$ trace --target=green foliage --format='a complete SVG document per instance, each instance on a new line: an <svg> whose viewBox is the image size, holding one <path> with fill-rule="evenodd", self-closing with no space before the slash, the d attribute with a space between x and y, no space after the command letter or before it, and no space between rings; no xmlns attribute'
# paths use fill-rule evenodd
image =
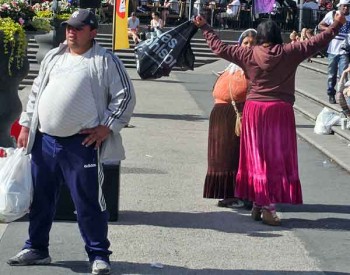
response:
<svg viewBox="0 0 350 275"><path fill-rule="evenodd" d="M32 20L32 26L37 30L41 30L47 32L49 32L51 29L51 18L42 17L34 16Z"/></svg>
<svg viewBox="0 0 350 275"><path fill-rule="evenodd" d="M20 24L15 22L10 18L0 18L0 35L2 38L3 49L0 49L4 51L5 55L9 55L8 71L10 76L12 75L11 68L14 62L17 68L20 69L23 65L24 59L26 56L26 52L27 42L25 32L23 28Z"/></svg>
<svg viewBox="0 0 350 275"><path fill-rule="evenodd" d="M38 17L42 18L43 17L52 19L50 20L51 24L55 25L54 20L63 21L68 20L73 12L78 9L77 8L77 7L71 5L68 1L69 0L61 0L57 2L57 6L55 8L52 0L51 2L48 1L44 1L40 3L36 3L33 7L34 10L36 14L36 17Z"/></svg>
<svg viewBox="0 0 350 275"><path fill-rule="evenodd" d="M35 10L36 16L34 17L41 18L49 18L49 19L53 17L53 12L49 10L37 10L36 12Z"/></svg>
<svg viewBox="0 0 350 275"><path fill-rule="evenodd" d="M58 19L59 20L65 21L69 19L71 15L70 13L61 13L59 14L55 14L54 18Z"/></svg>

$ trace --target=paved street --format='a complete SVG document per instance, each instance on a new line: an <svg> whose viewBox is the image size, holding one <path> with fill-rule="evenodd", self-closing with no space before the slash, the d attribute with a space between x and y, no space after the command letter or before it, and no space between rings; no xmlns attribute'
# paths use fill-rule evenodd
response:
<svg viewBox="0 0 350 275"><path fill-rule="evenodd" d="M201 67L192 72L173 72L170 77L147 81L140 80L135 70L128 70L136 85L137 105L131 123L137 127L123 129L123 138L128 158L122 164L120 210L120 220L109 226L109 236L111 241L113 274L197 274L270 275L341 275L350 274L349 256L350 246L350 195L349 174L303 140L299 138L299 167L304 195L304 206L280 205L278 209L283 221L282 227L271 227L252 220L248 211L218 208L215 200L202 199L202 191L206 168L208 116L212 106L211 90L215 77L212 72L222 70L227 63L223 60ZM6 225L0 224L0 275L14 275L31 274L35 275L78 274L89 273L82 241L76 223L56 222L52 228L50 253L54 261L50 266L10 267L5 263L7 258L18 252L27 235L27 221L19 221ZM319 83L321 90L325 83Z"/></svg>

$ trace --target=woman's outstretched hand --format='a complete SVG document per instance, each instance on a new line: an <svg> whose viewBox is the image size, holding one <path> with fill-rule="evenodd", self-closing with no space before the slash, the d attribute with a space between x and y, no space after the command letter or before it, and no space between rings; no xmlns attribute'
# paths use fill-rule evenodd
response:
<svg viewBox="0 0 350 275"><path fill-rule="evenodd" d="M203 18L203 17L199 15L197 16L193 19L194 24L199 28L206 24L207 23L205 18Z"/></svg>
<svg viewBox="0 0 350 275"><path fill-rule="evenodd" d="M341 24L345 24L346 23L346 19L344 14L339 11L337 11L334 16L334 20L340 22Z"/></svg>

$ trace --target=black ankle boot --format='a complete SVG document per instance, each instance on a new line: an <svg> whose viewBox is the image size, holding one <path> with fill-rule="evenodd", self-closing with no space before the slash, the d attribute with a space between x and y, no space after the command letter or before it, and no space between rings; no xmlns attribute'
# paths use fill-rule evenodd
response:
<svg viewBox="0 0 350 275"><path fill-rule="evenodd" d="M329 95L329 103L334 104L336 104L335 96L333 95Z"/></svg>

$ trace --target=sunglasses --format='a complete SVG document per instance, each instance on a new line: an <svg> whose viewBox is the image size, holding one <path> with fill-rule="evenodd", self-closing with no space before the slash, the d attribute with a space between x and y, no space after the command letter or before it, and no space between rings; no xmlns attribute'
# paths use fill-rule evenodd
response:
<svg viewBox="0 0 350 275"><path fill-rule="evenodd" d="M67 30L71 30L76 31L78 32L83 30L83 28L76 28L72 26L68 25L67 26Z"/></svg>

